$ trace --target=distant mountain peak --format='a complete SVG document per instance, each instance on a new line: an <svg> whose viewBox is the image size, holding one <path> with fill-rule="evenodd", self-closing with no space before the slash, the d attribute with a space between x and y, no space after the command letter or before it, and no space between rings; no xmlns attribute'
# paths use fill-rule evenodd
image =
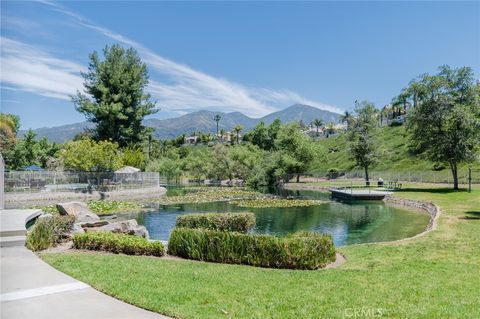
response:
<svg viewBox="0 0 480 319"><path fill-rule="evenodd" d="M306 124L310 123L316 118L320 118L326 122L338 122L340 118L340 114L324 110L308 105L297 103L286 108L272 113L260 118L251 118L237 111L227 113L205 110L198 110L175 118L161 119L155 119L153 118L144 120L144 125L148 126L153 128L155 137L163 139L169 139L174 138L182 134L190 134L194 131L198 131L214 133L216 130L216 123L213 119L214 114L221 114L221 119L219 122L219 127L227 130L232 130L235 125L243 125L245 132L252 129L258 122L263 121L268 125L279 117L282 123L286 123L302 121ZM86 127L90 128L94 126L90 123L83 122L48 128L43 128L34 130L38 138L47 137L49 140L61 143L72 139L77 134L83 131ZM23 135L24 131L19 134Z"/></svg>

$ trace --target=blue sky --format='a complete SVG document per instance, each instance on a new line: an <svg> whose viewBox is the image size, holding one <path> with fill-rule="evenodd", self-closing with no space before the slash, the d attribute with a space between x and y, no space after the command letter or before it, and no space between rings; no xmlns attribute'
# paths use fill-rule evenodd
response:
<svg viewBox="0 0 480 319"><path fill-rule="evenodd" d="M144 2L92 2L49 2L1 1L1 112L20 114L23 129L72 123L84 120L83 116L75 111L69 96L83 86L79 72L86 69L89 53L94 50L100 51L107 44L119 43L125 46L134 46L149 67L151 83L148 89L161 111L154 117L167 118L200 109L220 111L239 111L255 118L296 103L302 103L339 112L352 108L355 100L371 99L378 107L385 105L413 78L425 72L434 72L439 65L472 66L478 79L480 72L480 2Z"/></svg>

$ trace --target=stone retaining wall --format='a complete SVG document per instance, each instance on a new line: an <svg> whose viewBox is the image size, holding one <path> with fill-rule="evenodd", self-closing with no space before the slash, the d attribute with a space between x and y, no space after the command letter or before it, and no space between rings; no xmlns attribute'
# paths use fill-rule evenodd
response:
<svg viewBox="0 0 480 319"><path fill-rule="evenodd" d="M435 228L436 226L436 222L440 213L439 207L432 203L395 197L393 196L386 196L384 200L386 202L393 204L405 206L412 207L424 210L428 213L430 217L430 221L425 231L414 237L416 237Z"/></svg>
<svg viewBox="0 0 480 319"><path fill-rule="evenodd" d="M48 192L26 193L5 193L5 206L9 208L18 208L29 207L37 205L43 205L54 204L60 202L76 200L80 201L97 200L105 198L119 200L127 200L153 198L156 198L166 194L166 187L152 187L150 188L136 189L122 190L106 192L101 192L95 191L83 193L84 192Z"/></svg>

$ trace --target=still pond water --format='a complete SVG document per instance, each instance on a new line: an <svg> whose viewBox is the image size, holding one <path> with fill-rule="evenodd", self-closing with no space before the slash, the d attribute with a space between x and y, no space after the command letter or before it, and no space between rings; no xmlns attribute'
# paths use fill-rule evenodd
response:
<svg viewBox="0 0 480 319"><path fill-rule="evenodd" d="M146 226L152 239L163 240L168 240L170 234L175 225L176 217L183 214L210 212L229 212L250 211L256 214L256 226L252 232L260 234L272 234L280 236L302 230L332 234L335 246L372 242L389 241L410 237L422 232L426 227L429 221L429 216L425 213L396 206L387 205L380 201L368 201L345 203L330 200L330 195L324 192L306 191L286 191L281 195L303 198L328 200L328 202L318 205L307 207L281 208L243 208L224 202L164 205L155 205L153 211L139 213L134 216L140 224Z"/></svg>

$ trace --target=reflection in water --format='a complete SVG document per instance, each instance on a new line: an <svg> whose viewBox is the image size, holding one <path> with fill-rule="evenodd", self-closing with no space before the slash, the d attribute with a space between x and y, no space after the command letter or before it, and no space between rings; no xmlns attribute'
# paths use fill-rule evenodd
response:
<svg viewBox="0 0 480 319"><path fill-rule="evenodd" d="M198 212L220 212L251 211L256 214L256 226L253 232L271 234L280 236L302 230L328 233L332 235L336 246L360 243L394 240L413 236L423 231L428 223L429 218L427 214L416 212L393 206L386 205L381 201L345 203L330 201L323 204L307 207L283 208L258 208L252 209L240 208L225 202L195 204L157 205L155 211L137 214L137 222L146 226L152 239L168 240L171 231L175 225L176 216L183 214ZM282 195L304 198L329 199L328 194L311 191L284 192Z"/></svg>

